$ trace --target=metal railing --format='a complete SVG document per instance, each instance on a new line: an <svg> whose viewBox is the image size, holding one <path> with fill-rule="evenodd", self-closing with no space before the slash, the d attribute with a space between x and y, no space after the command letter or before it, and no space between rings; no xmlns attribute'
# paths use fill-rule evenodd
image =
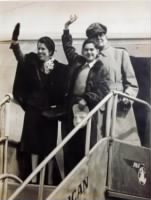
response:
<svg viewBox="0 0 151 200"><path fill-rule="evenodd" d="M52 152L48 155L26 179L20 186L8 199L8 200L12 200L16 198L23 190L26 186L28 184L29 184L32 179L40 172L40 184L38 196L38 200L42 200L43 199L43 195L44 175L44 169L45 167L48 163L63 147L77 132L83 125L83 124L87 123L87 126L91 125L90 124L90 121L88 124L87 121L91 120L90 118L108 101L113 95L113 93L110 93L91 111L90 112L86 118L71 131L62 141ZM90 130L89 131L87 127L86 139L86 149L85 154L89 153L88 152L90 139L88 137L88 133Z"/></svg>
<svg viewBox="0 0 151 200"><path fill-rule="evenodd" d="M7 93L2 101L0 101L0 108L7 103L9 103L13 98L13 96L10 92L8 95Z"/></svg>
<svg viewBox="0 0 151 200"><path fill-rule="evenodd" d="M111 121L108 110L109 105L107 105L107 116L106 121L108 121L111 123L108 125L112 127L106 131L106 136L112 136L114 132L114 130L116 119L116 113L118 97L119 96L127 97L127 98L137 102L146 105L150 110L151 108L151 106L146 102L137 98L132 97L121 92L116 91L112 91L99 103L98 104L94 109L90 111L86 118L71 131L62 141L43 161L38 165L35 169L26 179L16 190L8 199L9 200L13 200L17 197L36 175L40 172L40 183L38 195L38 200L43 200L43 190L44 182L45 168L48 163L64 146L78 131L85 123L87 123L86 132L86 137L85 152L85 156L87 156L89 152L90 148L90 143L91 123L91 119L93 115L97 112L99 112L100 108L110 101L112 97L113 99L112 119ZM111 133L110 131L111 129Z"/></svg>
<svg viewBox="0 0 151 200"><path fill-rule="evenodd" d="M7 122L8 114L9 116L8 103L10 103L13 99L13 95L11 94L6 94L2 101L0 103L0 113L3 107L5 107L5 121L6 126L5 133L2 133L2 136L0 138L0 145L3 145L1 149L3 151L1 152L2 158L2 166L1 164L2 170L2 174L0 174L0 181L3 181L3 193L1 194L2 196L0 198L5 200L6 198L7 200L7 189L8 179L12 179L16 181L17 182L21 183L23 182L20 178L15 175L11 174L7 172L7 168L8 164L7 163L8 147L9 132L9 128Z"/></svg>

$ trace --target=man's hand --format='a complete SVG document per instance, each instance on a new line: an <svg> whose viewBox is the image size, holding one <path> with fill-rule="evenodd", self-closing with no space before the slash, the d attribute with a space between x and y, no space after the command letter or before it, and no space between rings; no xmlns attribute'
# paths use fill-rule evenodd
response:
<svg viewBox="0 0 151 200"><path fill-rule="evenodd" d="M131 106L131 101L127 98L125 97L121 99L118 104L118 112L125 116L128 112L130 109L132 105Z"/></svg>
<svg viewBox="0 0 151 200"><path fill-rule="evenodd" d="M70 19L65 23L65 25L64 29L68 29L70 25L76 21L78 17L76 16L78 15L73 14L75 15L70 15Z"/></svg>
<svg viewBox="0 0 151 200"><path fill-rule="evenodd" d="M130 103L130 100L128 98L124 97L122 98L122 102L126 105Z"/></svg>

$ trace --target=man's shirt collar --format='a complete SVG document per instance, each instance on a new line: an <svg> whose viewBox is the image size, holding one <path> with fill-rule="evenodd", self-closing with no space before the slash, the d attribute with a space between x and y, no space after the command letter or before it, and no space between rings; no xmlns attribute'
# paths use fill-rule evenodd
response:
<svg viewBox="0 0 151 200"><path fill-rule="evenodd" d="M87 66L91 69L94 65L96 63L97 59L96 59L91 62L90 63L86 62L84 66Z"/></svg>

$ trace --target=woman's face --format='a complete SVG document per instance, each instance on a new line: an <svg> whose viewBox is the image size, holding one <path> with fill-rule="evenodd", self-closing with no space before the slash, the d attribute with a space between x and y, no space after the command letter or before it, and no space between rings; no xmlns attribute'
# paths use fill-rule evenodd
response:
<svg viewBox="0 0 151 200"><path fill-rule="evenodd" d="M97 55L99 54L99 50L97 49L93 43L89 43L85 44L85 46L83 48L82 53L85 58L86 58L87 62L91 62L96 59Z"/></svg>
<svg viewBox="0 0 151 200"><path fill-rule="evenodd" d="M51 53L45 45L46 44L42 43L38 42L37 47L37 51L39 59L44 62L49 60L50 58Z"/></svg>

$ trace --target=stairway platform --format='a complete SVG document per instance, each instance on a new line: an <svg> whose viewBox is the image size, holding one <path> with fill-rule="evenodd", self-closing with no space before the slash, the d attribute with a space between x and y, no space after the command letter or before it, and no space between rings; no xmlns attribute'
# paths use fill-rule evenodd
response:
<svg viewBox="0 0 151 200"><path fill-rule="evenodd" d="M20 193L20 195L14 200L37 200L38 198L38 193L39 185L35 184L28 184L24 190L24 191ZM7 196L9 197L19 186L19 185L20 184L11 182L9 183L8 184L8 192ZM44 199L49 195L50 195L51 192L54 191L55 187L56 189L56 186L46 185L44 187L44 196L43 200Z"/></svg>

